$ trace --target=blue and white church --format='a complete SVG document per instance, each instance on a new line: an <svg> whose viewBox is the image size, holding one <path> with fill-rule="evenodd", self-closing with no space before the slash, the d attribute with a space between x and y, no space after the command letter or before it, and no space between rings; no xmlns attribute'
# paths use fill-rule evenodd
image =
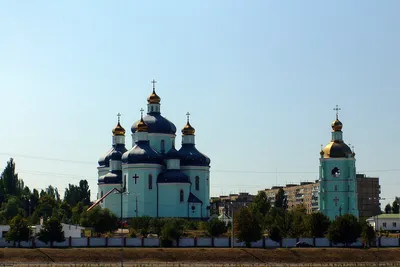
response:
<svg viewBox="0 0 400 267"><path fill-rule="evenodd" d="M98 199L116 187L122 192L122 218L129 218L141 216L160 217L176 217L196 219L207 219L210 215L210 158L200 152L195 145L195 129L191 126L188 112L186 125L182 128L182 144L179 150L175 147L176 126L171 122L161 115L161 98L155 93L155 81L153 81L153 90L147 100L147 113L144 117L141 109L141 118L131 126L132 138L132 145L130 149L125 148L125 130L121 125L118 113L118 123L112 131L112 148L98 160ZM111 193L100 202L101 207L107 208L120 218L121 215L121 193Z"/></svg>

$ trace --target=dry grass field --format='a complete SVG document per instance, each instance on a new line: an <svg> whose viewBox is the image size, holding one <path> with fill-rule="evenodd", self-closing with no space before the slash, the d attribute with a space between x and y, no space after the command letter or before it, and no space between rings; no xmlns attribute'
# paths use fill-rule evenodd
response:
<svg viewBox="0 0 400 267"><path fill-rule="evenodd" d="M134 262L153 263L157 262L184 263L190 263L201 262L246 264L277 263L324 263L357 262L376 262L378 257L381 262L400 262L400 248L372 249L317 248L277 249L243 249L239 248L231 249L221 248L217 249L205 248L124 248L124 261L129 262ZM86 262L95 263L117 263L120 259L120 249L114 248L79 248L57 249L27 249L5 248L0 250L0 263L82 263Z"/></svg>

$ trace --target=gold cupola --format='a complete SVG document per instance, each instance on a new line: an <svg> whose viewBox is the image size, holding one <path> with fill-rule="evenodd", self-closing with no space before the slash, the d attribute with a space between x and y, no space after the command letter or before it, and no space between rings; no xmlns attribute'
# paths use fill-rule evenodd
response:
<svg viewBox="0 0 400 267"><path fill-rule="evenodd" d="M115 136L124 136L126 131L125 130L120 124L120 118L121 114L119 113L117 114L118 118L118 122L117 124L112 131L114 137Z"/></svg>
<svg viewBox="0 0 400 267"><path fill-rule="evenodd" d="M161 98L156 94L155 89L155 84L156 82L153 78L152 84L153 82L153 90L149 97L147 98L148 104L160 104Z"/></svg>
<svg viewBox="0 0 400 267"><path fill-rule="evenodd" d="M185 115L187 115L187 124L183 127L182 131L181 131L183 135L194 135L195 133L195 129L190 125L189 118L190 114L189 112Z"/></svg>
<svg viewBox="0 0 400 267"><path fill-rule="evenodd" d="M143 117L143 111L145 110L141 109L141 119L136 125L136 132L147 132L148 130L148 125L144 122Z"/></svg>

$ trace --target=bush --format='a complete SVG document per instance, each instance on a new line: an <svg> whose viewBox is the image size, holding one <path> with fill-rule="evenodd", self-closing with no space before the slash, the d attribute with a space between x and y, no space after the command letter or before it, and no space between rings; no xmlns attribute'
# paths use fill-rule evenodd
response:
<svg viewBox="0 0 400 267"><path fill-rule="evenodd" d="M218 237L222 235L224 233L226 233L227 229L225 222L222 221L218 219L215 218L209 221L205 224L206 230L209 235L213 237Z"/></svg>
<svg viewBox="0 0 400 267"><path fill-rule="evenodd" d="M350 214L346 214L339 217L334 221L331 224L328 231L328 236L329 240L336 244L340 243L345 245L346 247L355 242L360 237L361 233L361 226L356 217Z"/></svg>
<svg viewBox="0 0 400 267"><path fill-rule="evenodd" d="M165 224L161 232L161 245L172 245L173 240L178 241L179 239L183 234L184 224L183 220L179 219L169 219Z"/></svg>

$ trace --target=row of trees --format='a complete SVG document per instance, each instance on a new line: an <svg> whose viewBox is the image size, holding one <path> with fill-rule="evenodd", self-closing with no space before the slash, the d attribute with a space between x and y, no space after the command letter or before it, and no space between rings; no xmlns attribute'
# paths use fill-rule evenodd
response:
<svg viewBox="0 0 400 267"><path fill-rule="evenodd" d="M385 213L388 214L392 213L393 214L399 214L400 210L399 200L396 196L396 198L393 202L391 206L389 202L385 207Z"/></svg>

